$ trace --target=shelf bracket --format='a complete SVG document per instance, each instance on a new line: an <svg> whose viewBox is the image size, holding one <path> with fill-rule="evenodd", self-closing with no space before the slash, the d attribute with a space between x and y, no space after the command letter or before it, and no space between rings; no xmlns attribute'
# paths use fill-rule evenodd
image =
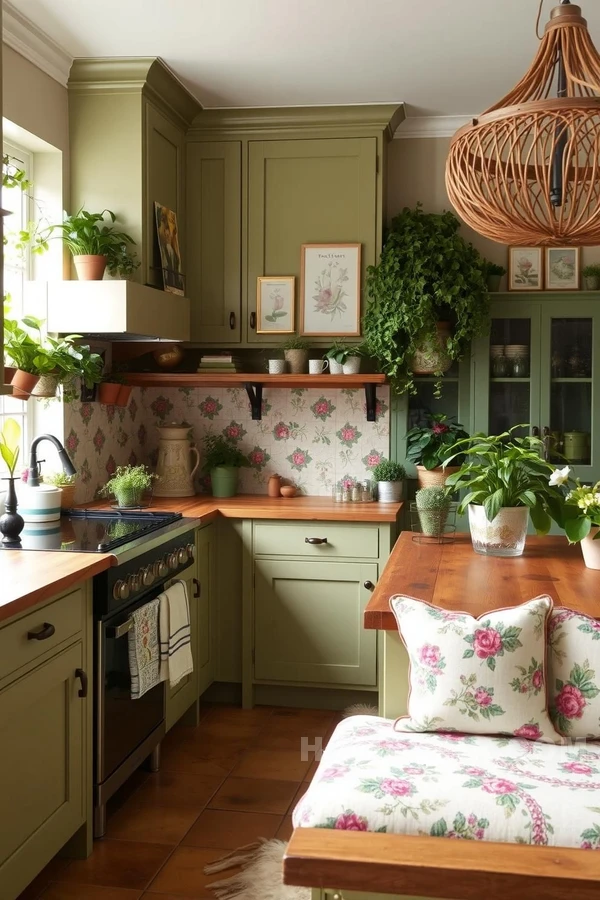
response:
<svg viewBox="0 0 600 900"><path fill-rule="evenodd" d="M260 383L251 383L249 382L244 384L251 406L251 416L252 420L260 421L262 417L262 397L263 385Z"/></svg>
<svg viewBox="0 0 600 900"><path fill-rule="evenodd" d="M366 410L366 417L368 422L376 422L376 409L377 401L376 384L372 383L364 383Z"/></svg>

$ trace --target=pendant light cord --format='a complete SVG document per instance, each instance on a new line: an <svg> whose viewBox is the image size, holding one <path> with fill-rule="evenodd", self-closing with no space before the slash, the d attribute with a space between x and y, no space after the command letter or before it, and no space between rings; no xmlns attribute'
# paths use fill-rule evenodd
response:
<svg viewBox="0 0 600 900"><path fill-rule="evenodd" d="M539 32L539 27L544 1L545 0L540 0L535 29L537 38L541 41L543 36Z"/></svg>

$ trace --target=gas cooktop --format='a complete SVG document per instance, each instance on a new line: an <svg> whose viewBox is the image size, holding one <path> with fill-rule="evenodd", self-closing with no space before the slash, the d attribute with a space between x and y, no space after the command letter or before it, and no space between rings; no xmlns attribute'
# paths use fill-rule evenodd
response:
<svg viewBox="0 0 600 900"><path fill-rule="evenodd" d="M108 552L157 531L182 517L181 513L133 511L106 511L91 509L79 509L75 510L65 510L58 521L45 523L27 524L21 534L21 547L12 549L103 553Z"/></svg>

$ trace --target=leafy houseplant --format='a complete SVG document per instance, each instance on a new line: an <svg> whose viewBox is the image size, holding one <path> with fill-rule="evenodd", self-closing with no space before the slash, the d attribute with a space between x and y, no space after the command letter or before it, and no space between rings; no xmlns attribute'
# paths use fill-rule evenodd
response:
<svg viewBox="0 0 600 900"><path fill-rule="evenodd" d="M204 460L203 471L211 476L212 495L220 498L235 496L237 489L239 469L249 465L247 457L230 441L222 435L209 434L204 439Z"/></svg>
<svg viewBox="0 0 600 900"><path fill-rule="evenodd" d="M403 466L395 461L387 460L383 460L375 466L372 472L372 476L378 483L378 498L380 502L400 502L402 498L403 486L403 481L406 477L406 472Z"/></svg>
<svg viewBox="0 0 600 900"><path fill-rule="evenodd" d="M415 368L437 376L436 393L441 391L441 377L454 361L461 358L473 338L484 332L489 320L489 299L480 254L458 234L460 224L454 213L424 214L420 204L413 210L406 208L393 219L378 265L368 267L367 288L370 300L363 321L364 340L368 351L375 358L397 392L415 392L414 380Z"/></svg>
<svg viewBox="0 0 600 900"><path fill-rule="evenodd" d="M105 209L99 213L90 213L82 208L74 214L65 217L62 223L50 227L51 232L58 231L65 245L72 255L79 280L101 280L108 264L109 270L118 271L121 267L125 268L130 264L125 262L124 256L128 244L134 245L134 239L124 232L118 231L113 227L117 217L111 210ZM104 222L107 214L112 224L108 225Z"/></svg>
<svg viewBox="0 0 600 900"><path fill-rule="evenodd" d="M16 371L12 373L11 382L13 386L13 396L19 399L28 399L36 385L41 375L47 375L54 367L54 361L51 360L39 341L32 337L30 333L19 325L17 320L4 318L4 349L6 358L13 363Z"/></svg>
<svg viewBox="0 0 600 900"><path fill-rule="evenodd" d="M415 497L415 503L423 535L430 537L438 537L443 533L450 507L450 501L448 493L444 487L434 485L417 490Z"/></svg>
<svg viewBox="0 0 600 900"><path fill-rule="evenodd" d="M100 497L114 497L117 501L119 508L139 508L142 503L143 495L151 490L153 481L158 477L149 471L145 465L128 465L124 467L119 466L113 475L99 492Z"/></svg>
<svg viewBox="0 0 600 900"><path fill-rule="evenodd" d="M324 359L328 360L330 374L339 375L343 373L343 364L347 357L347 345L341 341L337 340L333 342L331 347L324 355Z"/></svg>
<svg viewBox="0 0 600 900"><path fill-rule="evenodd" d="M466 489L467 493L460 502L458 509L461 514L468 509L473 546L476 552L496 556L518 556L523 554L529 516L538 534L547 534L552 519L561 522L563 501L560 489L549 482L555 467L542 459L543 442L535 437L515 437L515 430L527 427L521 425L499 435L489 436L481 433L457 442L454 447L455 454L463 454L466 458L459 470L447 478L446 487L455 490Z"/></svg>
<svg viewBox="0 0 600 900"><path fill-rule="evenodd" d="M490 292L499 292L501 279L506 273L506 270L503 266L484 260L483 263L483 272L486 279L487 287Z"/></svg>
<svg viewBox="0 0 600 900"><path fill-rule="evenodd" d="M13 418L7 418L0 434L0 454L10 473L10 477L4 480L8 481L7 495L5 503L5 511L0 518L0 531L3 535L1 543L5 546L20 546L19 536L24 526L24 520L17 512L17 498L15 488L15 471L20 452L21 427Z"/></svg>
<svg viewBox="0 0 600 900"><path fill-rule="evenodd" d="M600 264L594 264L583 267L582 273L586 289L591 291L596 290L600 290Z"/></svg>
<svg viewBox="0 0 600 900"><path fill-rule="evenodd" d="M306 373L308 364L309 342L295 335L285 341L282 345L284 352L284 357L288 364L292 374L302 374Z"/></svg>
<svg viewBox="0 0 600 900"><path fill-rule="evenodd" d="M431 415L428 426L415 426L406 433L407 448L406 459L415 464L420 487L424 488L429 486L443 484L451 473L457 470L464 461L464 454L454 454L454 467L445 467L444 464L450 455L450 449L457 441L468 438L468 434L459 423L454 422L445 415Z"/></svg>

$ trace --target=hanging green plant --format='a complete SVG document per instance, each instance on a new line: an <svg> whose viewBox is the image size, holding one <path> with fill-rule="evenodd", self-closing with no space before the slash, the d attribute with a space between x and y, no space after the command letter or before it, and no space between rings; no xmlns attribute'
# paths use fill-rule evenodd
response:
<svg viewBox="0 0 600 900"><path fill-rule="evenodd" d="M489 321L489 300L481 255L459 234L460 222L453 213L424 213L420 204L414 209L405 208L392 222L378 265L367 269L367 287L369 301L363 321L364 340L369 353L376 359L397 393L415 393L414 370L425 363L436 378L436 395L440 396L442 375L454 361L461 359L473 338L485 332Z"/></svg>

